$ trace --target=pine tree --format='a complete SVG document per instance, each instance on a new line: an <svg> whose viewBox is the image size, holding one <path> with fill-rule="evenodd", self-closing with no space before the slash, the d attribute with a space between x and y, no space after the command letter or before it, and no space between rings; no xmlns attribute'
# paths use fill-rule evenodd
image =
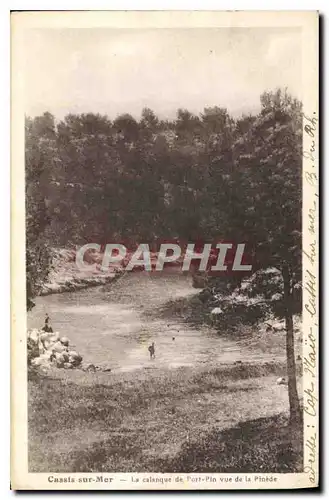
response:
<svg viewBox="0 0 329 500"><path fill-rule="evenodd" d="M292 97L285 91L279 90L272 92L266 92L261 97L262 108L260 114L250 122L244 134L237 138L234 149L235 163L235 182L236 202L234 206L244 224L238 224L235 217L233 226L241 238L245 238L254 249L256 257L256 265L258 269L264 269L275 266L282 273L284 294L284 312L286 331L286 343L288 386L291 421L298 421L301 417L301 413L297 389L294 347L293 316L295 305L293 294L301 279L302 267L302 242L301 238L302 222L302 110L301 103Z"/></svg>

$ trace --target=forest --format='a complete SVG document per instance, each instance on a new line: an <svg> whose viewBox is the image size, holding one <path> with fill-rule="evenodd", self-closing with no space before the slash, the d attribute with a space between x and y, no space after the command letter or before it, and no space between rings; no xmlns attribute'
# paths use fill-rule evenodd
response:
<svg viewBox="0 0 329 500"><path fill-rule="evenodd" d="M161 119L150 108L144 108L139 120L127 113L110 120L107 116L93 113L67 115L60 122L49 112L33 118L26 117L26 180L27 306L36 295L49 270L52 247L73 247L90 242L101 243L129 241L150 243L155 240L180 239L187 241L230 241L246 243L255 257L254 270L275 267L282 273L284 315L286 320L290 413L296 419L299 412L297 391L294 378L295 361L291 351L293 344L293 314L296 308L294 293L301 280L302 166L302 104L284 89L276 89L260 95L260 112L233 118L223 106L206 107L198 116L185 109L178 109L175 120Z"/></svg>

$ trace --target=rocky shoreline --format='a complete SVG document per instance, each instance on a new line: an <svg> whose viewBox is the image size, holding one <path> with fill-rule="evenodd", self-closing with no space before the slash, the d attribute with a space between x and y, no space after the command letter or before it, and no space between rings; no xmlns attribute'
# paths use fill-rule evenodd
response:
<svg viewBox="0 0 329 500"><path fill-rule="evenodd" d="M53 294L69 292L73 292L77 291L91 287L104 285L114 281L122 276L121 272L116 273L112 273L108 275L104 276L98 276L87 278L80 278L76 277L62 282L48 283L44 284L42 289L39 295L44 296Z"/></svg>
<svg viewBox="0 0 329 500"><path fill-rule="evenodd" d="M59 369L79 369L83 371L92 372L100 371L105 372L110 372L113 370L109 367L103 367L90 363L84 363L81 354L72 348L71 343L69 338L64 336L62 338L58 332L54 332L47 322L42 329L31 329L27 331L27 350L29 371L35 370L48 375Z"/></svg>

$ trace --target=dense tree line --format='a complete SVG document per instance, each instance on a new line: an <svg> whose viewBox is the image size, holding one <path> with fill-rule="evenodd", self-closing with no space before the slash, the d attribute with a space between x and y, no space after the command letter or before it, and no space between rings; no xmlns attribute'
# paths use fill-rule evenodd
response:
<svg viewBox="0 0 329 500"><path fill-rule="evenodd" d="M206 108L199 117L183 109L178 110L176 121L160 121L150 109L144 109L139 122L128 114L119 116L112 122L105 116L92 114L70 115L57 124L50 113L26 121L27 165L27 184L47 207L50 223L47 227L48 240L54 245L80 244L86 241L108 241L131 239L136 241L178 237L184 239L232 238L239 241L253 240L255 234L270 243L269 225L277 227L277 222L288 231L287 236L300 228L300 210L292 205L300 202L300 168L301 128L301 105L287 94L279 91L261 96L262 109L259 115L232 120L225 108ZM285 193L293 189L295 195L281 203ZM286 186L281 197L272 196L282 185Z"/></svg>
<svg viewBox="0 0 329 500"><path fill-rule="evenodd" d="M28 301L37 294L39 285L45 277L49 255L47 246L77 245L89 242L148 241L177 238L187 241L224 241L246 242L255 256L254 269L263 269L273 266L281 271L284 285L284 314L286 321L290 404L294 419L299 412L296 382L294 377L293 332L294 290L301 277L302 139L302 105L285 91L264 92L260 98L261 109L258 114L233 119L224 107L207 107L199 116L179 108L175 120L160 120L152 110L145 108L139 120L126 113L111 121L107 116L96 114L67 115L60 123L48 112L34 119L26 118L27 256Z"/></svg>

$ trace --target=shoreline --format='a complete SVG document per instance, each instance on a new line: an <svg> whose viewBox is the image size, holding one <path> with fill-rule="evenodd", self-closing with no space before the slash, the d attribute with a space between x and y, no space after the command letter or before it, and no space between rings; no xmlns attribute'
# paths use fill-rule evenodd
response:
<svg viewBox="0 0 329 500"><path fill-rule="evenodd" d="M46 372L40 372L37 368L32 375L44 378L66 382L71 382L80 386L93 386L98 384L110 386L117 383L136 383L145 381L150 379L150 375L155 381L164 377L171 379L179 378L189 380L191 375L196 376L207 375L212 374L220 377L221 380L231 381L238 380L243 380L273 376L277 377L286 376L286 362L282 359L272 360L257 361L253 360L241 362L228 362L206 366L201 364L193 365L184 365L172 367L161 367L152 369L146 368L141 368L121 371L114 369L109 372L101 370L91 371L77 367L71 370L53 367ZM297 374L298 378L302 378L302 366L299 362L297 365Z"/></svg>
<svg viewBox="0 0 329 500"><path fill-rule="evenodd" d="M63 293L74 292L89 288L105 285L116 281L123 276L123 272L118 271L118 272L109 275L96 277L95 276L88 278L75 278L68 280L65 282L53 282L44 284L43 288L38 296L39 297Z"/></svg>
<svg viewBox="0 0 329 500"><path fill-rule="evenodd" d="M48 281L43 284L38 297L62 293L79 291L85 289L104 285L115 281L124 275L124 269L119 265L110 267L107 272L101 271L101 262L104 255L96 253L92 257L92 261L96 266L96 270L82 270L77 267L75 263L75 250L62 248L53 248L53 253L52 268L48 276Z"/></svg>

